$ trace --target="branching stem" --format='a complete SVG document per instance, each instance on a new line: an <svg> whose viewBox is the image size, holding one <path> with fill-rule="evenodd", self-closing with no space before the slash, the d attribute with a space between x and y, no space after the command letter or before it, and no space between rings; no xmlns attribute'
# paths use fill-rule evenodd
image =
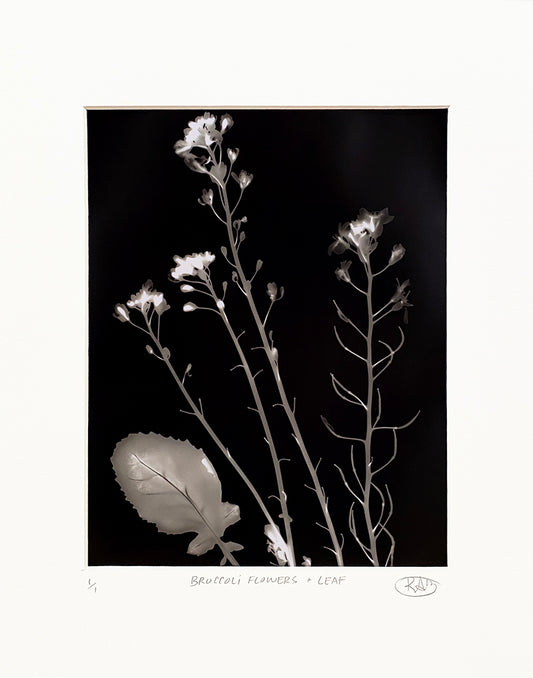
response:
<svg viewBox="0 0 533 678"><path fill-rule="evenodd" d="M375 386L377 379L391 364L395 355L403 345L405 337L400 326L400 341L394 349L382 339L378 342L387 348L388 353L374 362L373 351L373 338L375 325L395 309L392 300L374 312L372 295L374 278L386 270L390 264L374 274L371 265L370 254L360 258L365 269L367 280L366 292L367 312L367 329L365 334L343 313L334 301L337 312L341 320L353 326L357 332L364 337L366 345L366 356L362 357L356 354L344 345L335 327L335 335L340 345L347 351L365 362L367 370L367 394L365 403L349 390L332 375L333 388L338 395L349 403L362 405L366 413L366 430L364 440L359 439L364 445L364 476L360 479L354 459L352 444L350 456L352 471L362 493L362 497L349 485L342 470L337 466L344 484L352 496L362 505L368 538L368 546L362 542L357 532L353 504L350 510L349 519L350 530L366 556L375 567L380 566L377 539L383 532L389 537L390 545L384 564L386 566L393 564L395 541L391 533L386 526L393 514L393 503L389 488L385 484L386 496L373 479L395 459L397 451L397 431L406 428L412 424L421 412L419 412L406 423L398 426L385 426L379 425L382 413L381 390ZM388 460L376 469L373 469L372 443L374 431L391 430L393 434L393 451ZM359 440L338 434L323 416L323 422L331 433L339 439ZM388 512L385 518L385 508L388 502Z"/></svg>
<svg viewBox="0 0 533 678"><path fill-rule="evenodd" d="M218 437L207 421L201 410L196 404L185 387L183 381L180 379L170 361L167 351L165 351L152 329L150 325L147 325L149 334L173 378L192 411L211 438L243 480L257 502L269 524L277 531L277 526L256 489L236 460L232 456L227 448Z"/></svg>
<svg viewBox="0 0 533 678"><path fill-rule="evenodd" d="M363 507L365 519L369 540L372 563L375 567L379 566L379 560L376 541L376 536L373 527L370 504L372 485L372 472L371 468L372 458L372 442L373 424L372 417L374 386L373 361L372 345L374 324L372 297L372 288L373 278L370 261L370 256L364 266L367 277L367 288L366 295L368 323L366 339L367 356L366 354L367 376L366 426L365 445L365 476L364 480Z"/></svg>
<svg viewBox="0 0 533 678"><path fill-rule="evenodd" d="M281 379L277 360L271 346L251 292L251 285L244 272L239 258L238 249L233 238L232 216L235 210L230 208L226 185L224 181L220 187L220 195L225 213L227 233L233 260L241 286L244 292L266 355L275 380L282 404L307 467L312 479L316 492L332 542L338 566L343 566L342 552L329 512L325 495L320 484L317 474L306 447L293 411L290 405ZM286 504L285 494L282 490L282 478L278 460L274 465L280 489L282 512L288 544L291 548L292 540L290 522Z"/></svg>
<svg viewBox="0 0 533 678"><path fill-rule="evenodd" d="M280 463L271 431L262 401L255 380L244 352L237 337L234 332L225 310L221 309L220 314L227 331L236 349L247 379L255 404L255 408L249 408L255 411L259 415L271 455L274 466L279 495L284 498L281 502L283 511L287 512L286 494L284 490L283 481L281 472ZM288 563L291 567L296 565L293 541L290 526L290 519L287 513L288 521L285 525L287 538L288 554ZM216 294L212 288L213 296L216 302Z"/></svg>
<svg viewBox="0 0 533 678"><path fill-rule="evenodd" d="M280 464L264 410L256 385L243 352L224 311L222 311L221 316L240 356L257 408L260 413L261 420L272 458L280 500L286 539L288 549L289 565L295 566L295 557L291 526L291 520L288 512L286 494ZM246 297L263 342L263 346L272 366L273 362L272 352L268 343L262 322L259 317L251 292L251 284L244 273L238 254L238 248L235 243L232 233L232 211L229 205L226 184L222 183L219 192L226 218L227 233L234 265L237 272L241 287ZM277 363L274 368L277 370Z"/></svg>

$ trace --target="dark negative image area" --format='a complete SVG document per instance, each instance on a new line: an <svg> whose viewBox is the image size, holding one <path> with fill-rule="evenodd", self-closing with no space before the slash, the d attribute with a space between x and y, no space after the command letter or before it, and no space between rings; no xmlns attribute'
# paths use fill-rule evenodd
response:
<svg viewBox="0 0 533 678"><path fill-rule="evenodd" d="M364 511L344 484L339 468L354 491L359 489L351 469L350 445L361 470L362 444L333 436L323 421L344 437L365 438L366 411L335 394L331 373L365 402L367 386L367 364L340 347L334 328L347 347L364 355L365 343L339 315L334 304L365 332L368 319L367 299L337 274L341 262L351 258L350 280L362 289L367 283L364 266L353 252L328 252L342 224L356 221L362 208L375 213L387 208L394 219L385 224L372 257L378 270L386 266L393 246L402 243L406 254L372 282L376 308L387 303L403 281L410 280L408 306L389 314L373 330L376 360L388 353L382 341L395 348L403 331L405 342L379 380L382 427L402 426L420 412L413 424L397 432L397 455L378 477L388 513L391 496L392 510L386 528L395 539L393 566L443 566L447 564L446 400L446 198L447 110L435 109L359 110L211 110L218 122L228 112L234 124L224 132L224 148L240 149L234 171L254 174L233 217L245 220L239 256L249 278L262 260L251 289L261 318L269 310L269 282L285 293L272 307L265 330L271 331L283 384L325 493L346 566L372 566L352 533L349 515L353 503L359 540L368 542ZM151 338L114 316L116 304L125 304L149 279L171 307L160 318L161 343L170 350L170 361L180 378L191 364L185 383L196 403L201 399L204 417L247 474L284 535L273 463L250 390L236 350L219 315L206 311L183 312L186 302L209 306L210 299L180 290L181 283L168 279L175 257L207 252L216 255L208 270L219 296L226 280L225 310L249 360L260 391L280 459L297 566L306 558L314 565L337 565L317 494L289 424L244 295L232 278L232 269L220 251L228 245L226 227L200 199L203 189L217 189L205 172L193 171L173 149L189 122L204 114L204 110L88 110L89 288L88 565L218 566L223 556L217 545L200 556L186 554L195 533L168 535L140 517L117 483L111 459L117 443L131 434L152 432L200 447L215 469L222 487L222 501L240 506L240 520L227 527L222 539L244 545L233 554L241 566L278 564L265 535L266 518L241 478L188 407L166 365L145 349ZM373 432L372 463L380 466L392 456L394 440L390 427ZM380 495L375 491L371 506L375 516L379 514ZM233 198L239 195L238 182L232 179Z"/></svg>

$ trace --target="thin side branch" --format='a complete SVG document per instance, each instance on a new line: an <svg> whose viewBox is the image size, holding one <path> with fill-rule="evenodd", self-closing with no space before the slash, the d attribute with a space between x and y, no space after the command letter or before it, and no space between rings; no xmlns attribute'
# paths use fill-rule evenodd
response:
<svg viewBox="0 0 533 678"><path fill-rule="evenodd" d="M346 401L352 404L361 405L366 411L366 406L362 399L352 392L346 387L330 372L333 387L337 395ZM344 394L348 393L354 400L352 400ZM343 392L339 391L340 388Z"/></svg>
<svg viewBox="0 0 533 678"><path fill-rule="evenodd" d="M339 344L349 353L353 355L363 362L367 363L366 362L366 359L361 356L350 349L346 346L340 338L336 326L334 328L335 335Z"/></svg>
<svg viewBox="0 0 533 678"><path fill-rule="evenodd" d="M364 505L364 501L354 492L348 483L342 470L341 467L336 464L333 465L338 469L338 470L345 486L352 495L353 497L359 501L361 505Z"/></svg>
<svg viewBox="0 0 533 678"><path fill-rule="evenodd" d="M385 499L383 494L379 487L375 483L371 482L371 486L376 490L379 495L381 500L381 504L380 515L378 520L373 528L373 532L375 533L378 527L381 523L385 508ZM375 538L377 539L378 534Z"/></svg>
<svg viewBox="0 0 533 678"><path fill-rule="evenodd" d="M338 305L334 299L333 302L340 318L345 322L350 325L366 340L366 334L360 330L358 326L347 316L343 312ZM365 294L367 293L362 293Z"/></svg>
<svg viewBox="0 0 533 678"><path fill-rule="evenodd" d="M395 546L395 540L393 536L387 528L383 528L383 530L389 537L391 541L391 545L387 559L385 563L385 567L388 566L390 560L390 566L393 566L393 562Z"/></svg>
<svg viewBox="0 0 533 678"><path fill-rule="evenodd" d="M353 456L354 449L352 444L350 453L351 465L353 473L358 483L360 488L364 495L364 489L363 485L360 480L355 466L354 455Z"/></svg>
<svg viewBox="0 0 533 678"><path fill-rule="evenodd" d="M376 425L379 421L381 416L381 412L382 404L380 390L379 388L376 388L378 399L378 412L373 424L373 428L374 430Z"/></svg>
<svg viewBox="0 0 533 678"><path fill-rule="evenodd" d="M266 323L272 308L274 304L274 301L271 301L270 305L264 318L262 322L263 329L266 325Z"/></svg>
<svg viewBox="0 0 533 678"><path fill-rule="evenodd" d="M225 224L225 220L221 217L220 217L215 208L212 204L210 206L213 213L219 221L220 221Z"/></svg>
<svg viewBox="0 0 533 678"><path fill-rule="evenodd" d="M393 312L391 307L389 310L379 317L374 319L374 324L376 324L392 312Z"/></svg>
<svg viewBox="0 0 533 678"><path fill-rule="evenodd" d="M388 364L373 378L376 379L390 364L395 354L400 350L403 345L405 338L405 336L400 326L398 328L401 334L401 338L400 342L396 348L394 349L388 344L382 340L379 340L378 344L379 343L383 344L389 350L388 354L379 360L375 362L372 366L374 368L378 366L381 363L388 359L389 360Z"/></svg>
<svg viewBox="0 0 533 678"><path fill-rule="evenodd" d="M407 423L399 426L382 426L376 427L372 430L394 430L396 431L404 429L411 425L418 417L419 416L421 411L419 410Z"/></svg>
<svg viewBox="0 0 533 678"><path fill-rule="evenodd" d="M359 438L341 435L336 432L328 421L324 416L321 416L321 420L331 434L340 439L349 440L359 442L365 444L365 440Z"/></svg>
<svg viewBox="0 0 533 678"><path fill-rule="evenodd" d="M383 273L383 272L389 268L391 264L387 264L386 266L379 271L375 273L373 273L373 277L376 277Z"/></svg>
<svg viewBox="0 0 533 678"><path fill-rule="evenodd" d="M349 284L358 292L362 294L362 295L366 295L366 292L362 290L357 286L350 280Z"/></svg>
<svg viewBox="0 0 533 678"><path fill-rule="evenodd" d="M374 476L376 475L389 465L395 458L397 453L397 438L396 431L394 428L390 430L392 430L394 438L394 446L393 453L390 459L384 464L376 470L372 472L373 477Z"/></svg>
<svg viewBox="0 0 533 678"><path fill-rule="evenodd" d="M355 522L354 512L353 508L355 503L352 503L349 513L349 527L350 531L361 548L363 552L373 566L374 562L370 554L371 552L369 548L361 542L357 533Z"/></svg>
<svg viewBox="0 0 533 678"><path fill-rule="evenodd" d="M384 530L392 515L393 511L393 503L391 495L387 484L385 484L385 486L387 493L389 501L389 512L386 519L385 520L381 525L381 527L379 531L376 535L376 539L378 537L380 533ZM380 521L381 523L381 518Z"/></svg>

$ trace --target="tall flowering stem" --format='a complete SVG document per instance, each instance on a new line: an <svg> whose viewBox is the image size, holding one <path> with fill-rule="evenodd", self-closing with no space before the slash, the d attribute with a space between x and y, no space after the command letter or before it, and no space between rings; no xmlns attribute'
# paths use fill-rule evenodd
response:
<svg viewBox="0 0 533 678"><path fill-rule="evenodd" d="M350 531L368 559L373 566L393 565L395 545L395 539L387 527L393 512L393 503L387 484L384 492L375 482L376 476L394 460L397 450L397 440L396 431L410 425L418 415L402 426L378 426L382 412L381 394L376 384L377 379L388 368L404 341L403 330L399 327L401 338L395 349L382 340L378 342L388 350L387 354L376 361L374 355L374 334L376 325L388 314L409 307L407 287L410 281L399 284L396 291L385 305L374 312L373 293L374 279L403 257L406 252L402 245L395 245L386 266L377 272L373 272L371 256L376 247L384 225L393 220L386 209L376 213L361 210L358 219L341 226L329 251L340 254L349 251L357 255L366 275L366 284L363 289L352 282L349 271L352 261L342 261L336 272L337 278L348 284L359 294L365 296L367 316L366 332L362 330L335 304L340 319L349 325L365 343L365 355L361 356L345 344L335 327L335 335L342 348L365 364L367 380L366 396L364 400L351 391L332 374L332 384L337 395L354 406L363 408L365 412L365 438L357 438L339 434L323 416L323 422L331 433L338 438L352 441L350 452L351 467L356 485L350 485L342 468L337 466L345 485L360 506L364 517L366 537L362 538L358 533L354 501L350 507L349 518ZM393 435L393 451L389 459L380 466L376 465L373 453L373 435L376 430L391 430ZM354 444L364 449L364 474L361 480L354 455ZM382 533L388 536L388 547L385 558L380 557L378 539Z"/></svg>
<svg viewBox="0 0 533 678"><path fill-rule="evenodd" d="M245 237L245 232L240 228L245 218L235 219L234 215L244 193L254 177L242 169L238 174L232 170L239 153L238 149L227 149L229 169L223 160L223 135L234 123L229 115L223 115L220 122L220 128L216 128L216 118L207 113L190 123L184 132L184 137L175 144L175 151L194 172L209 174L211 181L215 184L222 209L222 215L217 211L212 190L204 190L199 203L210 207L218 219L225 224L228 239L229 249L223 247L223 253L234 270L233 280L245 296L278 390L282 406L292 429L292 434L301 452L312 479L313 487L319 501L332 542L332 550L335 555L338 565L343 565L342 552L329 512L327 499L318 477L316 469L311 460L292 408L288 400L279 370L277 350L274 346L271 332L268 336L265 326L267 318L261 319L252 292L252 280L247 277L240 260L239 249ZM287 542L290 551L293 556L291 526L287 506L287 496L284 489L280 465L274 448L269 444L274 466ZM228 185L231 177L240 188L240 195L232 206L228 194ZM272 302L276 299L268 293Z"/></svg>
<svg viewBox="0 0 533 678"><path fill-rule="evenodd" d="M190 414L195 416L244 482L254 497L265 517L271 530L277 532L278 528L258 492L244 471L212 428L205 416L202 405L195 402L185 385L185 379L190 370L190 364L186 369L184 377L180 378L170 360L171 356L168 348L163 346L160 341L160 318L163 312L170 308L162 294L153 289L152 282L148 280L136 295L132 295L127 304L116 304L114 316L123 323L128 323L148 336L153 343L146 346L147 352L165 363L167 368L191 410ZM196 274L205 269L209 262L215 258L208 252L203 254L190 256L181 261L185 263L185 269L191 274ZM143 325L137 324L133 319L142 316ZM233 558L227 557L229 561L236 565ZM137 311L136 317L132 312ZM158 319L156 323L154 316Z"/></svg>
<svg viewBox="0 0 533 678"><path fill-rule="evenodd" d="M237 336L234 331L225 309L225 302L217 295L208 270L204 269L202 277L195 281L194 286L189 285L192 289L186 291L194 291L209 295L214 302L214 307L205 309L213 311L219 315L236 349L240 361L239 365L244 370L254 402L256 411L260 418L267 444L269 448L276 473L276 479L281 493L285 496L280 466L275 444L259 391L257 387L256 380L249 365L246 355ZM290 566L296 565L291 530L287 534L287 543L284 547L282 561ZM183 279L184 273L180 271L182 265L175 268L171 273L171 277L179 277ZM276 528L275 532L277 543L281 543L281 536Z"/></svg>
<svg viewBox="0 0 533 678"><path fill-rule="evenodd" d="M220 220L226 224L230 246L233 257L234 281L241 280L241 289L248 299L252 285L243 272L238 256L238 246L242 241L244 232L237 242L233 232L234 226L232 215L241 199L244 191L252 181L253 176L242 170L238 175L230 171L238 155L238 150L229 149L228 156L230 163L229 170L222 158L223 150L222 146L223 134L234 124L230 115L222 116L219 129L216 124L216 117L206 114L189 123L189 127L184 130L184 138L175 144L175 152L183 158L191 170L201 173L207 173L218 189L219 196L225 215L225 219L217 213L214 204L214 195L212 189L202 191L202 196L199 200L200 204L209 206ZM283 560L291 566L295 566L295 559L291 523L287 505L287 495L285 491L279 458L262 401L245 355L224 311L224 302L217 309L235 346L244 369L270 452L273 464L284 526L287 546L287 552ZM230 208L227 187L230 174L240 187L240 196L233 208ZM212 297L216 299L216 295L207 275L200 281L208 285ZM180 279L180 271L179 267L171 272L171 278ZM207 156L197 154L198 149L207 152Z"/></svg>

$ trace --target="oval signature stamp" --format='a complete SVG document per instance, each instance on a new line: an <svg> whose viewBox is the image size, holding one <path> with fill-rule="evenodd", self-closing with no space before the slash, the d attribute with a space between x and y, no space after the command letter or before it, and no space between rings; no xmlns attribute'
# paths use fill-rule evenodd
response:
<svg viewBox="0 0 533 678"><path fill-rule="evenodd" d="M395 588L400 594L410 597L425 597L434 594L437 590L439 582L426 577L416 576L407 576L396 581Z"/></svg>

